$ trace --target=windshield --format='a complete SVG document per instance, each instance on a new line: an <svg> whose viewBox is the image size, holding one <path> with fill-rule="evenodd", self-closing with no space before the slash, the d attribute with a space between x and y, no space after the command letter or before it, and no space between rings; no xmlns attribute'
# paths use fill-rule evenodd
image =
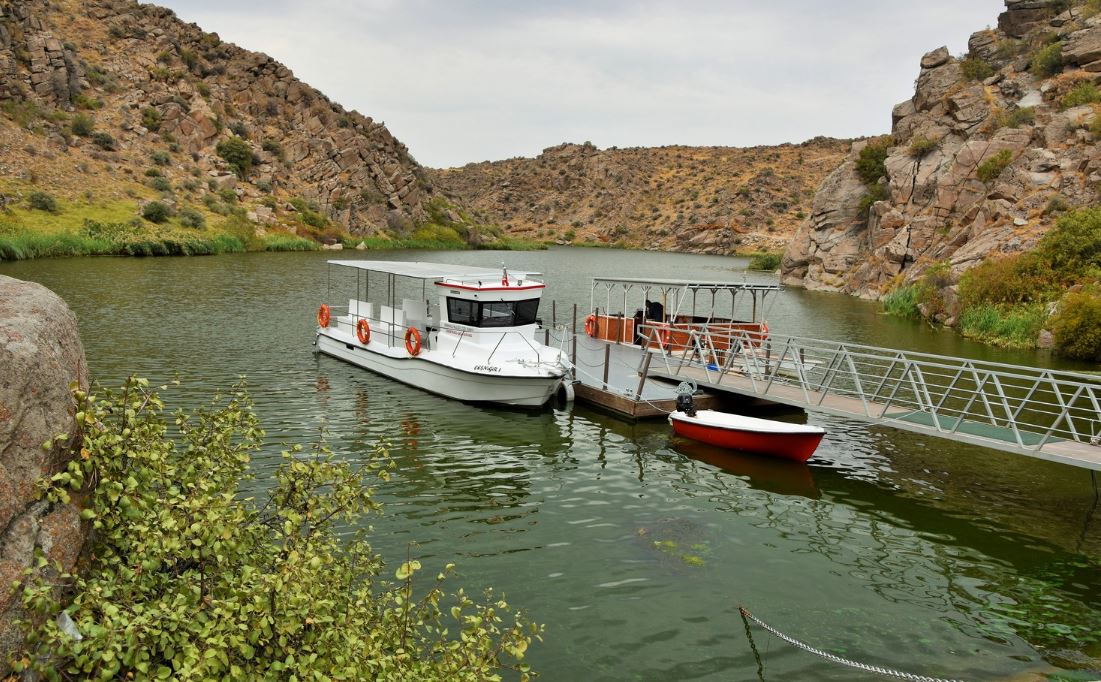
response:
<svg viewBox="0 0 1101 682"><path fill-rule="evenodd" d="M540 299L537 298L519 301L493 302L480 302L448 297L447 301L448 313L448 320L453 323L482 328L511 327L535 324Z"/></svg>

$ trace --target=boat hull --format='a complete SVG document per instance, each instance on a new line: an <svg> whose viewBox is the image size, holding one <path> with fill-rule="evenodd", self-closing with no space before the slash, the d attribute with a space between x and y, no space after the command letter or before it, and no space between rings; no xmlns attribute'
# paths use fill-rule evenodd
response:
<svg viewBox="0 0 1101 682"><path fill-rule="evenodd" d="M482 375L460 370L420 357L392 357L321 333L316 342L320 352L411 386L445 397L471 403L491 403L517 407L536 408L543 406L555 395L563 380L562 376L542 377L521 377Z"/></svg>
<svg viewBox="0 0 1101 682"><path fill-rule="evenodd" d="M677 418L671 416L670 421L677 435L723 448L772 456L792 461L805 462L813 455L824 436L824 432L790 433L766 432L704 424Z"/></svg>

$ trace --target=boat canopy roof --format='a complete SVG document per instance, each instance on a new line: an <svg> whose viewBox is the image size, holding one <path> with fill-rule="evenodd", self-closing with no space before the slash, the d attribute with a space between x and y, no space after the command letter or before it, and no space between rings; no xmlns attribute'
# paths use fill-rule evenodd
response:
<svg viewBox="0 0 1101 682"><path fill-rule="evenodd" d="M472 280L501 278L502 268L490 268L416 261L329 260L328 264L424 280L437 280L450 279L467 281ZM510 276L520 278L542 274L537 272L510 272Z"/></svg>
<svg viewBox="0 0 1101 682"><path fill-rule="evenodd" d="M610 287L620 285L629 288L635 286L657 288L674 288L692 290L719 291L763 291L767 292L780 291L782 287L777 284L742 282L716 282L693 280L626 278L597 277L592 279L594 288L598 284L603 284Z"/></svg>

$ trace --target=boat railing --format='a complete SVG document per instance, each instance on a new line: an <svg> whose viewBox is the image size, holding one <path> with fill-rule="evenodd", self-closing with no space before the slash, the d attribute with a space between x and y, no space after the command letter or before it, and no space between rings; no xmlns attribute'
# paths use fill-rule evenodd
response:
<svg viewBox="0 0 1101 682"><path fill-rule="evenodd" d="M512 331L480 330L476 332L451 328L447 330L458 335L450 356L455 357L461 348L484 348L485 344L478 341L488 335L497 337L494 344L485 357L484 362L489 363L500 351L506 340L518 340L530 350L534 356L531 364L557 363L563 351L533 341L526 332ZM425 342L429 342L428 333L443 330L423 323L410 325L396 324L388 319L366 316L350 311L349 306L330 306L332 313L346 312L344 315L336 317L337 325L341 323L340 317L344 317L349 325L349 330L353 335L360 319L367 320L374 340L380 335L385 339L387 347L403 346L405 330L408 326L414 326L426 333Z"/></svg>
<svg viewBox="0 0 1101 682"><path fill-rule="evenodd" d="M845 343L740 330L690 329L686 343L672 345L662 326L645 324L641 329L647 340L648 362L664 363L665 374L697 377L711 384L737 386L742 392L842 414L855 414L901 427L918 426L949 436L957 434L1004 440L1026 450L1038 450L1051 443L1068 440L1097 446L1101 441L1101 384L1091 375Z"/></svg>
<svg viewBox="0 0 1101 682"><path fill-rule="evenodd" d="M367 321L372 335L372 339L377 339L379 335L386 339L386 346L391 347L398 345L404 345L404 336L406 328L410 326L424 328L424 324L405 324L404 320L396 323L394 318L387 319L371 315L361 315L351 310L350 306L339 306L335 305L330 307L337 325L341 324L341 317L347 318L351 333L355 335L357 323L362 319ZM342 311L346 314L339 316L335 314Z"/></svg>

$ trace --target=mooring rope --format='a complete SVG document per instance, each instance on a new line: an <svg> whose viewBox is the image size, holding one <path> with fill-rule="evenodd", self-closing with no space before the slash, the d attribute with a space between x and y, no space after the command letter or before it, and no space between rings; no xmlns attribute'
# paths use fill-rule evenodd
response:
<svg viewBox="0 0 1101 682"><path fill-rule="evenodd" d="M957 679L938 678L915 674L863 663L844 658L816 648L782 633L759 619L743 607L738 607L743 619L751 620L777 638L795 647L835 663L854 668L890 677L918 682L964 682ZM747 626L747 634L752 644L752 639ZM760 667L760 659L757 655L758 664ZM753 650L756 656L755 645Z"/></svg>

